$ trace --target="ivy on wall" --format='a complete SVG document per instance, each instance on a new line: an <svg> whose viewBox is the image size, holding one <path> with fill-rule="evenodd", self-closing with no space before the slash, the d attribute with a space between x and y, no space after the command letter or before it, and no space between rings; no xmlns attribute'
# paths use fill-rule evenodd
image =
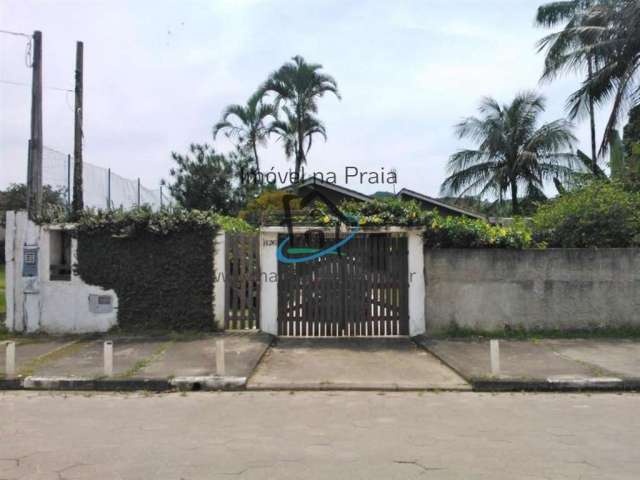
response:
<svg viewBox="0 0 640 480"><path fill-rule="evenodd" d="M88 212L82 215L77 224L78 249L75 270L85 283L115 290L119 300L118 323L122 329L132 331L156 331L160 330L187 331L214 330L214 263L215 237L220 228L217 217L209 212L189 211L172 211L152 212L146 209L137 209L132 211Z"/></svg>

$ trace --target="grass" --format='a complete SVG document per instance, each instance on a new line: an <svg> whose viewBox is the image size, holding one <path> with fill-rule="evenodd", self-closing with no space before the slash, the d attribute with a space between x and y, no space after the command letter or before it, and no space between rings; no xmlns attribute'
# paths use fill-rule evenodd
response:
<svg viewBox="0 0 640 480"><path fill-rule="evenodd" d="M74 354L87 347L88 343L79 340L75 340L60 347L35 358L27 362L23 367L19 369L19 374L25 377L33 375L36 370L50 363Z"/></svg>
<svg viewBox="0 0 640 480"><path fill-rule="evenodd" d="M456 324L451 324L446 330L432 337L437 338L464 339L505 339L520 340L559 339L586 338L587 339L605 339L609 338L624 339L640 339L640 327L635 326L605 327L595 326L587 328L569 330L557 329L526 329L523 327L514 327L490 331L474 329L460 326Z"/></svg>

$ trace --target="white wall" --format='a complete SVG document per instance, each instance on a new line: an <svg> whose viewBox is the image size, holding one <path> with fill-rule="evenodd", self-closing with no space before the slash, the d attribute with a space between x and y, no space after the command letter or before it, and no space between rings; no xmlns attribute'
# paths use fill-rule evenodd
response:
<svg viewBox="0 0 640 480"><path fill-rule="evenodd" d="M49 233L51 229L66 228L57 226L39 226L28 220L26 211L7 212L5 252L6 256L6 280L7 312L6 325L9 330L29 333L42 332L53 334L104 332L117 324L118 298L113 290L107 291L99 287L87 285L76 275L72 274L70 281L52 281L49 277L50 249ZM39 247L38 255L38 275L35 279L22 277L23 265L23 253L25 245L34 245ZM104 295L111 295L113 304L113 311L109 313L93 313L89 311L89 294ZM77 240L73 238L71 247L72 265L77 261Z"/></svg>

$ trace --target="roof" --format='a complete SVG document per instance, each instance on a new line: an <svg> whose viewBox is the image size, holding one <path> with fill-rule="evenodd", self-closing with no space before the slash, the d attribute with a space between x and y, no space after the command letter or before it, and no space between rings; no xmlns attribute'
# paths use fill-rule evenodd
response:
<svg viewBox="0 0 640 480"><path fill-rule="evenodd" d="M414 198L423 202L432 204L438 207L456 212L460 214L479 219L487 220L483 215L460 208L461 207L454 206L433 198L411 190L404 188L397 193L398 197L405 195Z"/></svg>
<svg viewBox="0 0 640 480"><path fill-rule="evenodd" d="M369 202L373 199L369 196L356 191L333 183L327 182L314 176L313 176L301 182L289 185L285 187L281 188L281 190L297 189L313 185L317 185L339 193L348 196L352 197L357 200Z"/></svg>

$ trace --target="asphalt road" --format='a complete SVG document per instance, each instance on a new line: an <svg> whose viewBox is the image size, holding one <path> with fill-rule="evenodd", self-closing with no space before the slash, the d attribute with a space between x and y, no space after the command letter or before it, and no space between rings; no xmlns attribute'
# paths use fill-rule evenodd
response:
<svg viewBox="0 0 640 480"><path fill-rule="evenodd" d="M467 392L429 393L321 392L295 393L279 392L199 393L151 395L8 392L0 393L0 479L208 479L217 478L446 479L640 479L640 394L479 394Z"/></svg>

